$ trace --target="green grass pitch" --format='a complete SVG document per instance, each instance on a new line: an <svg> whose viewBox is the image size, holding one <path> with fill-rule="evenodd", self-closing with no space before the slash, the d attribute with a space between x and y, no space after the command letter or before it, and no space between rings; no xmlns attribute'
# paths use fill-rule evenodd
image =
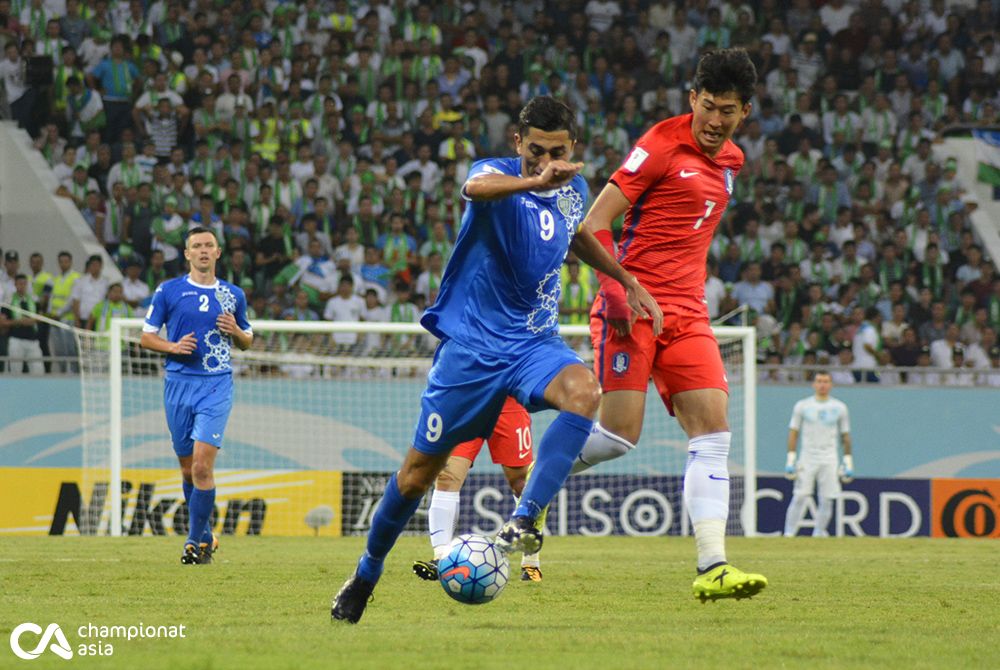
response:
<svg viewBox="0 0 1000 670"><path fill-rule="evenodd" d="M496 603L469 607L450 600L437 584L419 581L410 571L410 562L430 553L426 537L403 537L388 561L387 570L362 621L355 626L329 620L330 600L352 569L362 546L362 538L302 539L226 537L214 566L180 566L177 538L4 538L0 543L0 668L162 668L166 669L441 668L448 670L618 668L996 668L1000 662L1000 583L995 576L997 541L729 538L729 556L736 565L766 574L771 586L754 599L700 604L691 594L694 548L691 538L550 538L543 551L543 583L512 581ZM9 644L11 630L24 621L60 624L74 653L82 641L77 632L80 625L186 625L186 639L112 641L113 655L63 660L48 652L30 663L14 657ZM33 647L39 637L25 634L23 647Z"/></svg>

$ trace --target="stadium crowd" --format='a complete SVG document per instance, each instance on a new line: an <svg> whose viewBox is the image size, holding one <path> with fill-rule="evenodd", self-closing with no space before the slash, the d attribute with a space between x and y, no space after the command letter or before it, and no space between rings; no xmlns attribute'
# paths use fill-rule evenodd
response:
<svg viewBox="0 0 1000 670"><path fill-rule="evenodd" d="M223 2L208 0L0 0L1 75L9 114L28 130L61 183L57 195L72 199L127 279L111 288L100 277L100 258L90 258L82 275L68 256L50 273L36 254L23 270L16 250L6 250L0 297L26 297L55 319L99 330L116 314L140 314L158 283L183 271L184 232L192 225L211 226L225 246L222 276L245 289L253 318L415 321L433 300L463 212L460 187L475 158L510 154L518 109L532 96L547 94L563 99L576 110L582 131L575 151L596 194L639 136L657 121L684 112L698 54L714 47L745 46L759 71L752 114L737 138L747 160L712 248L706 292L710 313L715 318L743 307L761 332L761 362L773 365L823 364L852 370L834 382L877 381L876 366L970 368L941 382L965 385L1000 369L1000 278L969 227L972 202L956 179L955 159L938 160L931 149L948 127L998 124L999 3L986 0L753 1L534 0L498 1L333 0ZM565 323L586 324L596 288L594 273L570 256L563 271L562 315ZM31 57L53 58L53 82L39 84L24 76ZM13 340L31 333L31 325L9 312L2 325ZM933 382L914 371L897 378Z"/></svg>

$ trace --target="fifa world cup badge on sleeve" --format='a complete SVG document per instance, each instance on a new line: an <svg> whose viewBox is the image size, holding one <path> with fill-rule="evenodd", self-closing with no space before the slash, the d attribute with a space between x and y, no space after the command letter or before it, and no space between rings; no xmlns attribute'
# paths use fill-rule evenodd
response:
<svg viewBox="0 0 1000 670"><path fill-rule="evenodd" d="M639 147L635 147L632 151L623 165L624 169L632 173L636 172L648 156L648 152Z"/></svg>
<svg viewBox="0 0 1000 670"><path fill-rule="evenodd" d="M734 188L734 174L731 168L724 168L724 181L726 192L730 195L732 195Z"/></svg>

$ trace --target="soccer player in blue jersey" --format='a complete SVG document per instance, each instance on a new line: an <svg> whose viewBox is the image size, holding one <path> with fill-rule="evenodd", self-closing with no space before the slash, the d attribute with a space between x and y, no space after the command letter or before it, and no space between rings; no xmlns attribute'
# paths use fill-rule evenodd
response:
<svg viewBox="0 0 1000 670"><path fill-rule="evenodd" d="M231 348L234 344L244 351L252 345L253 335L246 313L246 298L241 288L215 277L215 268L222 251L212 230L196 226L188 233L184 253L190 267L189 274L165 282L157 288L146 316L141 341L141 347L166 354L164 397L166 418L183 477L183 488L189 514L189 531L181 558L182 564L209 564L216 546L209 522L215 503L214 464L222 442L233 399ZM157 334L166 325L166 340Z"/></svg>
<svg viewBox="0 0 1000 670"><path fill-rule="evenodd" d="M570 248L585 262L610 275L623 286L636 317L651 318L658 333L663 317L653 298L624 270L588 231L580 229L587 197L586 181L578 174L583 164L570 162L576 137L574 114L565 104L543 95L528 102L519 117L515 144L518 156L476 161L461 192L468 202L452 255L443 276L438 298L420 322L441 340L428 379L413 442L399 471L389 480L368 534L367 545L355 571L335 597L332 618L357 623L383 570L384 560L456 445L475 437L489 437L508 395L513 396L530 411L554 408L560 412L538 444L535 467L511 519L501 529L495 541L503 551L538 552L543 538L533 523L564 482L591 429L601 390L594 375L557 334L561 266Z"/></svg>

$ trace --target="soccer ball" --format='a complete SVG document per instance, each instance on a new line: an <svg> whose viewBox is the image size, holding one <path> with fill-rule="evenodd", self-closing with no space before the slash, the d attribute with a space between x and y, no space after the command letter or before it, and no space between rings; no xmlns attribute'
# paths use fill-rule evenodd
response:
<svg viewBox="0 0 1000 670"><path fill-rule="evenodd" d="M507 583L509 575L509 563L506 556L493 543L491 539L480 535L466 534L458 537L451 543L448 555L440 560L438 564L439 580L445 592L454 599L465 604L484 604L492 601L500 595Z"/></svg>

